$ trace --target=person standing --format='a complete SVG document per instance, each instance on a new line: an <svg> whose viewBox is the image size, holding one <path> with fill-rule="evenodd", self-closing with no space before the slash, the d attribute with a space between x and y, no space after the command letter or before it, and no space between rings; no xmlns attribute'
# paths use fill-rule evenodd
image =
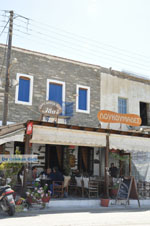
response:
<svg viewBox="0 0 150 226"><path fill-rule="evenodd" d="M118 168L113 164L115 163L111 163L111 167L109 169L110 176L116 178L118 174Z"/></svg>

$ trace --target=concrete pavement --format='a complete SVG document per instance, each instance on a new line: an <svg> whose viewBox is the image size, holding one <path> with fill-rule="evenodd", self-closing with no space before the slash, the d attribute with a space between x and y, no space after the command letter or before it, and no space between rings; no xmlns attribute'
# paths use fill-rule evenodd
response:
<svg viewBox="0 0 150 226"><path fill-rule="evenodd" d="M54 226L116 226L136 226L134 225L141 226L150 226L150 209L148 206L139 208L140 207L131 206L125 207L120 205L107 207L101 207L100 204L97 208L93 207L87 207L89 208L81 207L67 208L58 207L56 208L52 207L48 207L42 210L37 207L32 208L26 212L16 213L14 217L9 217L4 213L0 212L0 225L5 226L11 226L9 225L18 226L36 226L34 225L47 226L49 225Z"/></svg>

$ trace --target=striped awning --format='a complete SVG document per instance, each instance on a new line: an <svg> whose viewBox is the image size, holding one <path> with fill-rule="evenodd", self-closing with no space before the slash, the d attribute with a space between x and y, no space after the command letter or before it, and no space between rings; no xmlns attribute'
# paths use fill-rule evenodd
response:
<svg viewBox="0 0 150 226"><path fill-rule="evenodd" d="M109 139L109 141L110 149L115 148L113 149L118 149L130 152L135 151L137 151L150 152L150 138L145 137L131 136L122 135L110 134Z"/></svg>
<svg viewBox="0 0 150 226"><path fill-rule="evenodd" d="M45 126L33 125L33 133L32 138L30 142L33 143L50 144L67 145L86 146L93 147L97 147L106 146L106 134L104 133L94 132L78 130L63 128L59 128L49 127Z"/></svg>

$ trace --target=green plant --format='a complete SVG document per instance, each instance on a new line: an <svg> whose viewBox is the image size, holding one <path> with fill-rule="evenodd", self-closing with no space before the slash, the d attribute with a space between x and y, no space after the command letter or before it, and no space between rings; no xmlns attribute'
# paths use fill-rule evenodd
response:
<svg viewBox="0 0 150 226"><path fill-rule="evenodd" d="M16 184L17 180L17 175L20 169L22 168L23 164L24 163L14 163L4 162L0 164L0 171L1 169L4 173L4 177L5 179L9 178L12 180L8 183L12 186L14 186ZM20 151L18 150L15 151L16 155L20 155Z"/></svg>
<svg viewBox="0 0 150 226"><path fill-rule="evenodd" d="M121 155L118 153L111 153L112 158L122 161L130 160L129 159L129 157L125 155Z"/></svg>

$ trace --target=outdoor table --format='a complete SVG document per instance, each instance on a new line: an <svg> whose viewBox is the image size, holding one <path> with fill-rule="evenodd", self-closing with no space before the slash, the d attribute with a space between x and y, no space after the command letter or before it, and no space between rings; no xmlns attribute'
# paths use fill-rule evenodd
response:
<svg viewBox="0 0 150 226"><path fill-rule="evenodd" d="M48 184L48 186L51 186L49 185L53 183L52 182L51 178L41 178L40 181L42 187L46 184Z"/></svg>

